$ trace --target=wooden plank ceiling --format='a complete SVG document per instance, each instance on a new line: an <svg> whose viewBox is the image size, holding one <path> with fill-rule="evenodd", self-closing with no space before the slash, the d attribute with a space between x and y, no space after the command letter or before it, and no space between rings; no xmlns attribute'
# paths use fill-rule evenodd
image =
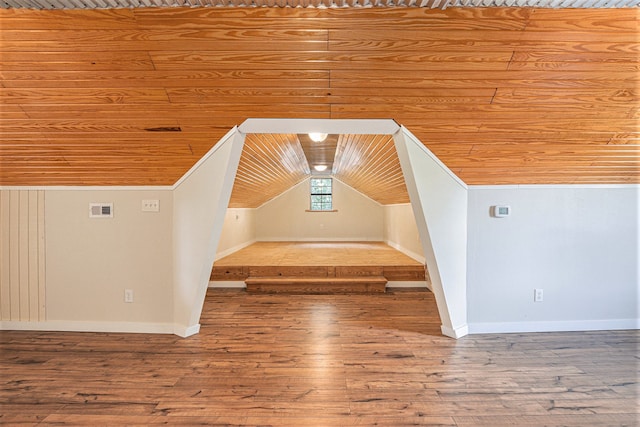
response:
<svg viewBox="0 0 640 427"><path fill-rule="evenodd" d="M392 118L405 125L467 184L639 183L639 8L606 9L461 8L356 8L334 9L249 8L144 8L97 10L48 10L0 9L0 112L1 136L0 185L171 185L232 127L250 118Z"/></svg>
<svg viewBox="0 0 640 427"><path fill-rule="evenodd" d="M312 172L313 159L318 153L305 154L302 147L311 143L304 135L286 134L249 134L246 139L234 185L229 206L233 208L256 208L309 177ZM331 175L379 203L384 205L410 202L392 137L388 135L345 135L328 136L326 141L316 144L320 149L320 158L324 154L321 147L331 146L337 161L323 175ZM323 160L322 164L330 164Z"/></svg>
<svg viewBox="0 0 640 427"><path fill-rule="evenodd" d="M607 8L638 7L638 0L0 0L0 8L65 9L95 9L118 8L163 7L281 7L304 8L308 7L329 8L362 7L417 7L445 9L449 7L525 7L548 8Z"/></svg>

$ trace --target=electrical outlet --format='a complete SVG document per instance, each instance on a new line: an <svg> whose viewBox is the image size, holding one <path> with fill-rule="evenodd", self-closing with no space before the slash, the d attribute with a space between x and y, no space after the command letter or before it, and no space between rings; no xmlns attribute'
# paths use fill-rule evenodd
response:
<svg viewBox="0 0 640 427"><path fill-rule="evenodd" d="M159 212L159 200L142 200L142 211L145 212Z"/></svg>
<svg viewBox="0 0 640 427"><path fill-rule="evenodd" d="M534 302L542 302L543 300L543 289L534 289Z"/></svg>
<svg viewBox="0 0 640 427"><path fill-rule="evenodd" d="M124 302L127 303L133 303L134 299L134 295L133 290L129 289L125 289L124 292Z"/></svg>

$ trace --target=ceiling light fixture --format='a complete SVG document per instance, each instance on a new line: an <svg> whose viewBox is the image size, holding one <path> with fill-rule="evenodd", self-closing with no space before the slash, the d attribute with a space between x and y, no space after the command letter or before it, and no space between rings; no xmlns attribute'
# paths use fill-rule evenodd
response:
<svg viewBox="0 0 640 427"><path fill-rule="evenodd" d="M322 165L318 164L320 165L314 165L314 169L319 172L322 172L326 170L327 169L327 165Z"/></svg>
<svg viewBox="0 0 640 427"><path fill-rule="evenodd" d="M309 133L308 135L312 141L317 142L321 142L325 140L327 138L328 134L324 133L320 133L314 132L316 133Z"/></svg>

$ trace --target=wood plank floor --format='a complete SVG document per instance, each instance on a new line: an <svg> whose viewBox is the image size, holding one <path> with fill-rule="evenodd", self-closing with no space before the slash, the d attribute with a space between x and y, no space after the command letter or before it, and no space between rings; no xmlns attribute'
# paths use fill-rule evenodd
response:
<svg viewBox="0 0 640 427"><path fill-rule="evenodd" d="M377 266L382 265L397 266L410 265L414 266L422 264L399 251L382 242L375 242L257 242L215 262L215 266L232 266L243 265L266 266L297 266L301 265L310 266Z"/></svg>
<svg viewBox="0 0 640 427"><path fill-rule="evenodd" d="M0 331L0 423L7 425L119 425L370 426L638 426L638 331L485 335L468 336L457 341L440 335L438 317L433 295L427 291L395 291L379 295L252 295L242 291L209 290L203 311L201 333L186 339L173 336L137 334L55 333L15 331Z"/></svg>

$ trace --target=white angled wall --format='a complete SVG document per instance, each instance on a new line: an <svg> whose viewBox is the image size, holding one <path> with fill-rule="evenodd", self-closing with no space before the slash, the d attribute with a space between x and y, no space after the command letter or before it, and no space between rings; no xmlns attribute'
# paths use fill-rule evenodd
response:
<svg viewBox="0 0 640 427"><path fill-rule="evenodd" d="M520 187L469 187L468 317L471 332L493 332L610 329L638 327L639 285L638 219L639 187L524 186ZM490 215L490 207L499 204L511 205L512 215L506 218L495 218ZM534 302L534 289L543 289L543 302Z"/></svg>
<svg viewBox="0 0 640 427"><path fill-rule="evenodd" d="M175 186L173 193L173 318L177 335L186 336L199 332L199 321L211 272L222 230L234 180L244 142L244 136L234 129L213 147Z"/></svg>
<svg viewBox="0 0 640 427"><path fill-rule="evenodd" d="M431 288L434 292L442 324L442 330L445 335L458 338L468 334L467 319L467 230L468 200L467 187L418 140L404 127L394 137L396 147L410 197L422 245L431 282Z"/></svg>

